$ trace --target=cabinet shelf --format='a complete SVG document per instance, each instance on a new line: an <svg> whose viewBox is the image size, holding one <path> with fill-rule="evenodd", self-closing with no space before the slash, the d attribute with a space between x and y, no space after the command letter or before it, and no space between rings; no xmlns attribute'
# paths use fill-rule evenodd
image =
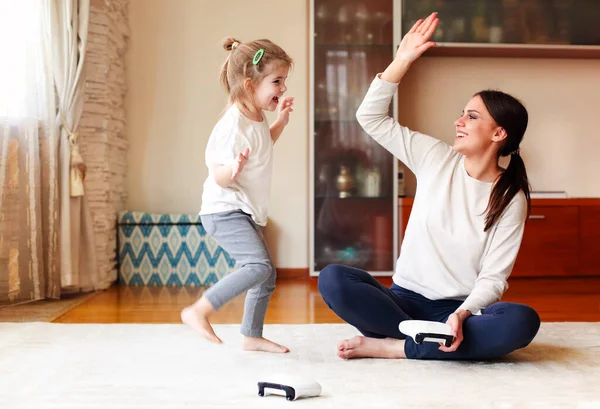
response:
<svg viewBox="0 0 600 409"><path fill-rule="evenodd" d="M474 43L438 43L437 47L433 47L424 54L425 57L480 57L503 58L560 58L583 59L595 59L600 58L600 46L581 46L559 45L517 44L496 44Z"/></svg>
<svg viewBox="0 0 600 409"><path fill-rule="evenodd" d="M345 201L368 200L384 200L388 201L393 198L391 197L393 196L351 196L343 198L338 196L316 196L315 199L320 200L332 200Z"/></svg>
<svg viewBox="0 0 600 409"><path fill-rule="evenodd" d="M393 50L393 44L382 44L360 43L315 43L315 47L320 48L369 48L378 49Z"/></svg>
<svg viewBox="0 0 600 409"><path fill-rule="evenodd" d="M313 122L316 124L320 124L337 123L353 123L358 124L358 121L355 119L317 119Z"/></svg>

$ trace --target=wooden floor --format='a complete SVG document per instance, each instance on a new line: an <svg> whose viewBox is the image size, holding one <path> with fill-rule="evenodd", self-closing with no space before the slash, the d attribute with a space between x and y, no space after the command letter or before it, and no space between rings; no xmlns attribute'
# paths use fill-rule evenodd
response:
<svg viewBox="0 0 600 409"><path fill-rule="evenodd" d="M131 287L114 286L107 290L99 293L82 304L54 321L62 323L179 323L181 309L198 299L204 289L197 288ZM600 278L558 279L526 279L520 278L509 281L510 287L502 300L528 304L537 310L543 321L600 321ZM337 323L342 322L326 305L318 292L316 279L278 279L277 287L271 299L266 318L268 324L279 323L292 324L315 323ZM212 317L212 323L240 323L243 310L243 294L225 306ZM392 280L384 277L381 282L389 286Z"/></svg>

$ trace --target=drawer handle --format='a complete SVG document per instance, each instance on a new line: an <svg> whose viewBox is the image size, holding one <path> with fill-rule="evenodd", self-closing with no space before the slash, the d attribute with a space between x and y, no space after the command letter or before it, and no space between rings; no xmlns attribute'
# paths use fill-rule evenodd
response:
<svg viewBox="0 0 600 409"><path fill-rule="evenodd" d="M544 215L531 215L530 214L529 219L536 220L542 220L546 218Z"/></svg>

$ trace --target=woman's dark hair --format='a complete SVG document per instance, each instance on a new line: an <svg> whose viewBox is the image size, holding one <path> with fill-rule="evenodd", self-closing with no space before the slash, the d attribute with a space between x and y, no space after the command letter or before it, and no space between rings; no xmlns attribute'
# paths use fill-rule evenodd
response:
<svg viewBox="0 0 600 409"><path fill-rule="evenodd" d="M527 215L529 216L531 207L530 192L530 187L524 163L520 154L520 145L528 124L528 114L526 109L519 100L501 91L489 90L479 91L474 96L480 97L494 121L506 131L507 136L504 140L498 152L499 157L510 156L509 164L494 185L486 211L487 212L484 231L488 230L499 220L506 208L514 197L520 191L524 192L527 202Z"/></svg>

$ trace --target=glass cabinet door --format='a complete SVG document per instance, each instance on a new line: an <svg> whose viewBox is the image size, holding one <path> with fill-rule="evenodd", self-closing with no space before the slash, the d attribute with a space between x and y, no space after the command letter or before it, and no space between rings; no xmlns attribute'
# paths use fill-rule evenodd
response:
<svg viewBox="0 0 600 409"><path fill-rule="evenodd" d="M396 179L395 174L396 165L394 157L362 130L354 115L376 73L382 71L393 58L394 9L392 0L316 0L312 1L314 35L312 51L312 108L311 172L312 178L311 237L312 273L316 273L328 264L337 263L360 268L373 273L392 273L395 260Z"/></svg>
<svg viewBox="0 0 600 409"><path fill-rule="evenodd" d="M405 34L412 26L416 20L437 10L441 19L433 39L438 42L461 43L532 45L595 46L600 45L600 1L596 0L402 0L402 33Z"/></svg>

